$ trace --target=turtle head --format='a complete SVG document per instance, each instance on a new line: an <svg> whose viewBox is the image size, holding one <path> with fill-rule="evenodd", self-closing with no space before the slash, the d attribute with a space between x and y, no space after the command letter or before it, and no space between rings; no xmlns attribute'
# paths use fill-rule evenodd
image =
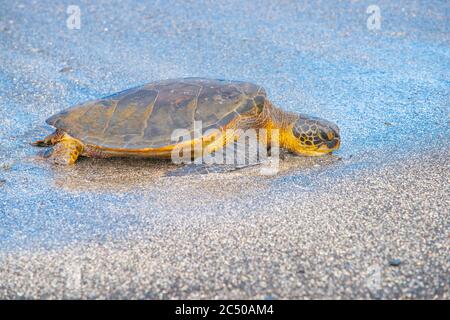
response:
<svg viewBox="0 0 450 320"><path fill-rule="evenodd" d="M315 117L312 117L304 115L299 115L298 119L293 123L291 140L289 144L289 149L295 153L300 155L315 156L330 153L340 147L340 140L339 129L337 125L329 121Z"/></svg>

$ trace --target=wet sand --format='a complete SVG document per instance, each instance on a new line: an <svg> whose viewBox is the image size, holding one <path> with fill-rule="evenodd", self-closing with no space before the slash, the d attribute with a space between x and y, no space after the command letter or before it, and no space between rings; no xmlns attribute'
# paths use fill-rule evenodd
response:
<svg viewBox="0 0 450 320"><path fill-rule="evenodd" d="M182 182L179 178L156 178L139 201L128 199L110 205L112 225L121 220L136 221L119 232L50 249L16 250L1 255L0 274L1 281L0 296L7 298L214 298L252 298L265 299L310 298L427 298L448 299L448 234L446 158L424 155L419 163L416 159L401 160L379 169L360 170L350 177L345 169L331 174L327 170L312 169L274 178L256 177L249 173L232 173L225 179L219 176ZM80 215L74 209L69 215Z"/></svg>

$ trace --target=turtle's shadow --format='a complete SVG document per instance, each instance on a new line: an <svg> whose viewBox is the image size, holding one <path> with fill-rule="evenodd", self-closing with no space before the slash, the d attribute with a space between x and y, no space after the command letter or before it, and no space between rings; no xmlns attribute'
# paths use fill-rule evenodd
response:
<svg viewBox="0 0 450 320"><path fill-rule="evenodd" d="M170 160L127 158L95 159L82 157L74 166L63 166L53 165L51 170L55 187L70 191L99 191L126 192L134 189L158 186L164 178L168 177L168 173L179 168L179 165L173 164ZM243 176L254 177L260 176L266 179L288 176L300 172L307 174L311 169L325 169L341 161L340 157L332 155L316 158L289 155L280 161L277 173L273 176L261 174L259 166L241 169L231 172L208 174L196 174L177 177L170 177L170 179L178 179L177 183L184 182L188 183L200 180L204 185L209 180L213 181L217 178L229 178L238 179Z"/></svg>
<svg viewBox="0 0 450 320"><path fill-rule="evenodd" d="M104 159L80 158L74 166L62 166L54 165L52 170L54 183L57 188L76 191L99 191L106 190L111 191L130 190L141 186L152 185L167 172L177 167L168 160L148 159L116 158Z"/></svg>

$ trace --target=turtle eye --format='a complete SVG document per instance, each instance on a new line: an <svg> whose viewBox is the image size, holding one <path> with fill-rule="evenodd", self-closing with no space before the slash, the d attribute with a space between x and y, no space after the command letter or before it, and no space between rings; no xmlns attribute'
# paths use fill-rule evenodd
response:
<svg viewBox="0 0 450 320"><path fill-rule="evenodd" d="M335 137L335 135L333 131L331 130L324 132L326 131L321 130L319 133L320 138L325 141L332 141Z"/></svg>
<svg viewBox="0 0 450 320"><path fill-rule="evenodd" d="M330 139L330 141L334 139L334 134L331 130L327 132L327 137L329 141Z"/></svg>
<svg viewBox="0 0 450 320"><path fill-rule="evenodd" d="M322 130L319 131L319 136L321 140L326 141L328 141L328 136L326 132Z"/></svg>

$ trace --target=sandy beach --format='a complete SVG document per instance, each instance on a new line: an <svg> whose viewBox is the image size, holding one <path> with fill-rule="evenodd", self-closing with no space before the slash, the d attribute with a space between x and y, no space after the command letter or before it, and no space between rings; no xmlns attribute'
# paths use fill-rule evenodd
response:
<svg viewBox="0 0 450 320"><path fill-rule="evenodd" d="M138 1L96 2L80 1L81 29L68 29L66 9L72 2L33 1L3 2L0 21L0 299L326 299L449 299L448 129L450 50L448 4L444 1L377 1L383 19L379 30L367 29L367 1L326 3L283 1L278 3L242 1L181 3L170 0L141 5ZM28 143L53 132L44 119L69 106L155 80L190 76L244 80L264 85L272 102L283 109L319 116L336 122L341 129L342 147L335 154L319 158L287 156L276 175L261 175L256 167L223 174L167 176L177 166L162 160L106 159L82 159L73 167L51 165Z"/></svg>

